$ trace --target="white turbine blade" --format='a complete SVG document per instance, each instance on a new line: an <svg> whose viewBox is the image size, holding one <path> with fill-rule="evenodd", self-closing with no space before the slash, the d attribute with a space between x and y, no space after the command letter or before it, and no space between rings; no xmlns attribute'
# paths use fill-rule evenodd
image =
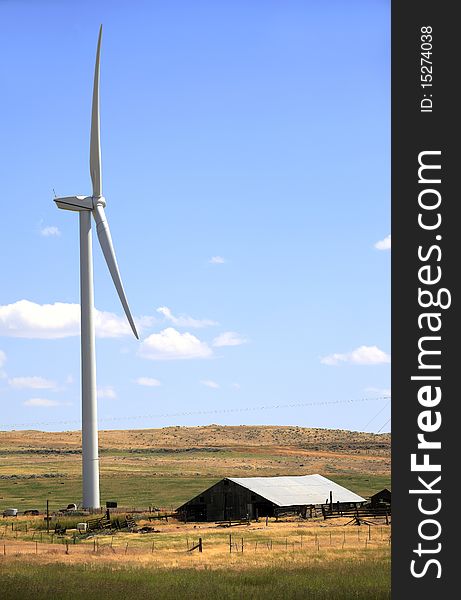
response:
<svg viewBox="0 0 461 600"><path fill-rule="evenodd" d="M100 63L100 54L102 35L102 26L101 24L99 35L97 48L95 68L92 107L91 129L90 142L90 171L93 187L93 197L100 197L102 193L101 155L100 142L99 85Z"/></svg>
<svg viewBox="0 0 461 600"><path fill-rule="evenodd" d="M107 264L118 294L126 315L134 334L137 339L139 338L128 304L120 275L109 228L104 209L101 205L97 205L93 211L93 215L97 225L97 233L100 244Z"/></svg>

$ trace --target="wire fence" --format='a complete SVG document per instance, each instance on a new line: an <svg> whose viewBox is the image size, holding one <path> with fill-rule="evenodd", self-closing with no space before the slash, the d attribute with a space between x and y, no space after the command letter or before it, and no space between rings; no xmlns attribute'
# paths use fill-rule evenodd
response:
<svg viewBox="0 0 461 600"><path fill-rule="evenodd" d="M351 551L384 548L391 544L391 526L378 522L372 525L354 527L341 525L302 530L294 528L289 531L284 531L277 528L263 533L259 530L244 534L240 532L226 533L205 533L181 532L180 534L159 536L159 532L142 535L126 533L118 534L97 534L82 538L75 532L64 536L31 529L13 529L9 524L0 528L0 556L40 555L48 558L73 555L82 558L111 556L139 558L154 555L164 560L167 555L176 557L200 553L223 557L227 554L231 556L247 554L269 554L306 553L311 555L322 552L346 550Z"/></svg>

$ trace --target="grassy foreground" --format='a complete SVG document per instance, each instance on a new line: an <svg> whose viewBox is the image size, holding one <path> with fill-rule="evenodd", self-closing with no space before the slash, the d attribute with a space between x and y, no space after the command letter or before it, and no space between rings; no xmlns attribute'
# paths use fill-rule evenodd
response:
<svg viewBox="0 0 461 600"><path fill-rule="evenodd" d="M140 599L177 600L182 597L191 600L214 600L218 598L224 600L272 600L349 599L380 600L390 598L389 585L389 562L367 560L360 563L337 561L323 565L315 564L306 568L272 568L237 571L182 569L165 570L148 568L126 567L115 569L99 565L59 565L24 563L10 563L7 569L2 569L2 600L19 600L33 598L37 600L56 598L63 600L85 600L90 597L96 600L123 600Z"/></svg>
<svg viewBox="0 0 461 600"><path fill-rule="evenodd" d="M278 522L273 519L230 530L211 524L181 523L173 519L155 525L146 520L140 520L138 532L118 532L112 535L99 534L75 541L71 531L62 536L48 535L35 527L42 524L39 517L29 519L27 530L25 517L0 529L0 571L2 599L82 599L91 598L95 600L145 598L185 600L230 599L254 600L273 599L383 599L389 597L390 581L389 567L391 526L377 523L373 526L350 527L346 518L325 521L321 518L304 521L295 518ZM203 541L203 553L193 550L200 536Z"/></svg>

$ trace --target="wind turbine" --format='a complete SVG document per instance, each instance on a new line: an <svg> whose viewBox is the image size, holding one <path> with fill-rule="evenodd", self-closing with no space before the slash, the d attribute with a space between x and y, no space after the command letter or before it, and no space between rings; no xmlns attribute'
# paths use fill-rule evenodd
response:
<svg viewBox="0 0 461 600"><path fill-rule="evenodd" d="M92 243L92 231L91 214L94 217L98 239L115 286L134 335L138 339L138 334L128 304L118 268L109 227L104 210L106 203L102 190L100 135L99 90L100 56L102 29L102 24L99 33L94 76L90 144L90 171L93 188L92 196L75 196L54 198L58 208L79 212L80 240L80 282L81 304L81 350L82 404L82 460L83 482L83 508L95 509L100 507L97 411L95 347L93 276Z"/></svg>

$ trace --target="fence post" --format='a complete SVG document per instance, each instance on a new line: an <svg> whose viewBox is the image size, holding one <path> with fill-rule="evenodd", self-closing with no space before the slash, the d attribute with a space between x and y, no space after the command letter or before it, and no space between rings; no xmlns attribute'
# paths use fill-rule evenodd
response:
<svg viewBox="0 0 461 600"><path fill-rule="evenodd" d="M229 534L229 552L232 553L232 534Z"/></svg>
<svg viewBox="0 0 461 600"><path fill-rule="evenodd" d="M241 550L243 554L244 551L244 539L242 536L241 543Z"/></svg>
<svg viewBox="0 0 461 600"><path fill-rule="evenodd" d="M199 541L199 549L198 547L200 554L202 551L202 539L200 536Z"/></svg>

